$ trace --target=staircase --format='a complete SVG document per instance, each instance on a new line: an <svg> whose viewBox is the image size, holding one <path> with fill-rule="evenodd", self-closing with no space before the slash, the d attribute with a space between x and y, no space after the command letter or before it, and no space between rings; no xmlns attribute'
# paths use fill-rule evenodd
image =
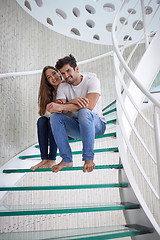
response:
<svg viewBox="0 0 160 240"><path fill-rule="evenodd" d="M125 57L125 46L127 50L127 43L121 51L115 39L116 29L121 9L125 6L124 0L122 6L118 13L112 27L112 35L115 51L114 56L115 70L116 100L102 110L107 122L106 133L95 138L95 159L96 169L91 173L83 173L81 162L82 147L81 140L70 141L74 158L74 167L62 169L58 174L51 173L51 169L38 169L34 172L30 171L30 166L37 163L40 159L38 144L29 149L30 153L25 151L15 159L16 164L6 164L2 174L2 183L4 178L9 185L1 184L0 189L1 204L0 209L0 223L1 229L0 240L13 239L44 239L105 239L160 240L160 204L159 200L160 180L160 161L159 114L160 104L149 92L149 88L160 68L159 60L160 38L160 31L157 32L150 45L146 46L146 50L142 58L132 71L129 67L129 63L139 44L141 49L144 44L144 40L135 45L133 50L129 56ZM142 110L142 103L146 97L152 102L149 112ZM154 122L152 119L151 111L154 111ZM59 154L57 154L57 163L60 159ZM128 20L128 16L124 23L124 28ZM149 135L149 140L145 137ZM145 15L143 21L145 24ZM129 35L126 39L129 41ZM144 122L140 119L144 118Z"/></svg>
<svg viewBox="0 0 160 240"><path fill-rule="evenodd" d="M1 202L0 212L1 230L0 239L80 239L120 239L124 238L129 240L133 236L139 236L152 234L153 230L142 225L133 224L127 225L123 213L124 212L134 212L141 211L141 206L136 200L131 202L122 202L119 193L119 189L126 189L130 188L128 181L120 181L120 177L124 172L123 167L119 159L119 154L117 145L115 128L116 114L115 101L102 110L107 120L107 129L104 135L97 136L95 140L95 157L96 169L91 173L83 173L80 160L81 156L81 140L71 140L72 151L74 158L74 167L70 168L64 168L57 174L52 173L50 169L38 169L34 172L27 168L8 168L3 170L3 174L9 177L15 174L23 174L21 178L15 186L1 186L0 191L6 192ZM21 155L17 158L24 163L30 165L41 156L38 154L25 155ZM39 145L33 147L35 151L39 151ZM57 157L59 160L59 153Z"/></svg>

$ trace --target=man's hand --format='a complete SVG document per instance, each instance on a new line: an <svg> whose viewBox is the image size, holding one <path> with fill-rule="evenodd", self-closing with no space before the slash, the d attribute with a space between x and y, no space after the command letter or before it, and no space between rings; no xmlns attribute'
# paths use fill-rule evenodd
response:
<svg viewBox="0 0 160 240"><path fill-rule="evenodd" d="M77 105L81 108L87 108L87 107L89 103L89 102L88 98L83 97L80 97L73 99L66 103L67 104L72 104L70 103Z"/></svg>
<svg viewBox="0 0 160 240"><path fill-rule="evenodd" d="M58 113L62 113L63 109L63 104L59 104L52 102L48 104L47 103L46 110L47 111L51 113L55 113L54 112Z"/></svg>

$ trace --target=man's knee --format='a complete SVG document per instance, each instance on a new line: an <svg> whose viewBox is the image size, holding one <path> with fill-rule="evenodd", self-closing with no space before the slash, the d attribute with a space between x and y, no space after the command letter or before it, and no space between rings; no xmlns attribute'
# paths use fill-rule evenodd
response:
<svg viewBox="0 0 160 240"><path fill-rule="evenodd" d="M83 108L79 110L78 113L78 120L81 121L85 121L87 119L92 119L92 111L88 110L90 109Z"/></svg>
<svg viewBox="0 0 160 240"><path fill-rule="evenodd" d="M51 113L50 120L51 123L55 121L58 121L59 117L60 114L58 113L53 113L52 115Z"/></svg>
<svg viewBox="0 0 160 240"><path fill-rule="evenodd" d="M57 124L62 121L63 117L64 114L60 113L53 113L50 117L50 124L55 126L55 128Z"/></svg>

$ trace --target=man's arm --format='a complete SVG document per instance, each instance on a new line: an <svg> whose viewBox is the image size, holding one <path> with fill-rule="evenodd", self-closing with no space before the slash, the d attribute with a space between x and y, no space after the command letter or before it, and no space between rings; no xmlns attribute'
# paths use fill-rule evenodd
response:
<svg viewBox="0 0 160 240"><path fill-rule="evenodd" d="M63 103L64 104L59 104L52 102L48 104L47 103L46 110L47 111L51 113L55 113L53 112L59 113L63 113L61 112L65 113L69 111L71 112L75 112L82 108L86 108L87 107L89 102L88 103L88 99L83 97L79 97L79 98L74 99L68 102L67 103L65 99L60 99Z"/></svg>
<svg viewBox="0 0 160 240"><path fill-rule="evenodd" d="M100 94L98 93L88 93L87 96L87 98L89 102L88 106L86 108L92 111L94 108L99 98Z"/></svg>
<svg viewBox="0 0 160 240"><path fill-rule="evenodd" d="M82 97L77 98L72 100L68 102L67 103L65 99L61 99L61 100L63 103L64 104L59 104L52 102L47 105L46 110L51 113L55 113L53 112L59 113L71 111L69 112L75 112L82 108L86 108L92 111L94 108L99 98L99 93L89 93L86 98Z"/></svg>

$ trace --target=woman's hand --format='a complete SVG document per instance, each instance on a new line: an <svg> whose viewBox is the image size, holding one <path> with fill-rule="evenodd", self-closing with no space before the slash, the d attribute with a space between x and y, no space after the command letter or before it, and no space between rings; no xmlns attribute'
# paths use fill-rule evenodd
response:
<svg viewBox="0 0 160 240"><path fill-rule="evenodd" d="M55 113L54 112L58 113L62 113L63 109L63 104L59 104L52 102L48 104L47 103L46 110L47 111L51 113Z"/></svg>

